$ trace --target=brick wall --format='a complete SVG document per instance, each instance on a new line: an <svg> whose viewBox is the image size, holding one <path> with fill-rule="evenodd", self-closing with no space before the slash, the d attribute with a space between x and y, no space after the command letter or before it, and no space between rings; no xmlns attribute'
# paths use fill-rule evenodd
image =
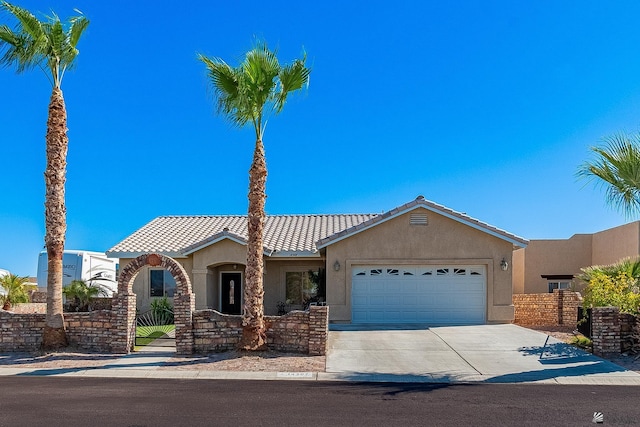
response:
<svg viewBox="0 0 640 427"><path fill-rule="evenodd" d="M265 316L267 343L270 348L278 351L302 353L314 355L324 355L326 351L326 346L328 326L328 306L311 306L309 311L293 311L283 316ZM198 310L193 313L193 333L194 349L195 353L221 352L235 349L242 335L242 320L240 316L222 314L214 310Z"/></svg>
<svg viewBox="0 0 640 427"><path fill-rule="evenodd" d="M45 323L45 314L17 314L10 312L0 310L0 351L7 351L11 352L16 351L36 351L41 347L42 339L42 335Z"/></svg>
<svg viewBox="0 0 640 427"><path fill-rule="evenodd" d="M594 307L592 310L592 335L593 353L597 356L605 356L609 355L620 354L621 348L621 334L619 310L617 307Z"/></svg>
<svg viewBox="0 0 640 427"><path fill-rule="evenodd" d="M99 310L99 311L72 313L65 313L64 315L67 337L70 345L77 348L94 352L111 353L112 349L113 332L112 311L108 310Z"/></svg>
<svg viewBox="0 0 640 427"><path fill-rule="evenodd" d="M64 313L65 325L70 346L89 351L107 353L126 353L131 350L134 338L129 331L135 319L135 310L128 309L135 306L135 296L124 296L114 300L113 310L100 310L84 313ZM267 334L267 342L270 348L279 351L321 355L325 355L328 330L328 306L312 306L309 311L295 311L282 316L266 316ZM226 351L235 349L242 335L242 316L225 315L213 310L193 311L190 327L182 327L187 338L176 336L177 353L186 354L193 352L202 353ZM41 348L45 314L19 314L0 310L0 351L35 351Z"/></svg>
<svg viewBox="0 0 640 427"><path fill-rule="evenodd" d="M579 293L564 290L554 290L554 293L530 294L513 294L513 301L515 312L514 323L525 326L552 326L565 325L574 328L576 327L578 306L581 302L581 298Z"/></svg>

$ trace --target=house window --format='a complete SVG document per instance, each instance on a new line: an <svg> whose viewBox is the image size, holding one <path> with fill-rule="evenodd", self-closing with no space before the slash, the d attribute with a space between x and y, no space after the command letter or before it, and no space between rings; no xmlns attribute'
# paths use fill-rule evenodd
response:
<svg viewBox="0 0 640 427"><path fill-rule="evenodd" d="M161 269L152 269L149 271L150 275L150 297L173 297L176 289L176 283L174 278L167 270Z"/></svg>
<svg viewBox="0 0 640 427"><path fill-rule="evenodd" d="M318 295L318 278L316 272L306 271L285 272L286 288L286 297L287 303L297 305L303 305Z"/></svg>
<svg viewBox="0 0 640 427"><path fill-rule="evenodd" d="M559 289L561 290L566 289L570 289L571 282L569 281L548 281L548 285L549 293L553 293L554 288L555 289Z"/></svg>

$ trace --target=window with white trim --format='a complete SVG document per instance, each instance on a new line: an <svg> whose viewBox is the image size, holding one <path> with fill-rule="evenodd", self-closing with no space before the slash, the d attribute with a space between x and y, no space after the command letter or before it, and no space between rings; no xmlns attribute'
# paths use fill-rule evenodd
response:
<svg viewBox="0 0 640 427"><path fill-rule="evenodd" d="M568 281L564 280L562 281L548 281L548 292L552 294L555 289L563 290L566 289L570 289L571 285L571 281Z"/></svg>
<svg viewBox="0 0 640 427"><path fill-rule="evenodd" d="M150 269L149 272L150 294L151 297L173 297L176 289L176 283L174 278L169 271L162 269Z"/></svg>

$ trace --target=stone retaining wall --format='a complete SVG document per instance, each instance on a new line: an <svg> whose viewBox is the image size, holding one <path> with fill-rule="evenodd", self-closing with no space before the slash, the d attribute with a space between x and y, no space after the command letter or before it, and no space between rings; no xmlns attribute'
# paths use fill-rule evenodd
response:
<svg viewBox="0 0 640 427"><path fill-rule="evenodd" d="M42 340L42 335L45 323L45 314L18 314L11 312L0 310L0 351L9 352L29 352L38 350L41 346Z"/></svg>
<svg viewBox="0 0 640 427"><path fill-rule="evenodd" d="M620 313L618 307L594 307L592 310L592 334L593 354L600 356L618 355L629 350L633 342L632 337L635 328L639 320L637 317L630 314Z"/></svg>
<svg viewBox="0 0 640 427"><path fill-rule="evenodd" d="M554 293L530 294L513 294L513 301L515 312L514 323L525 326L556 326L563 325L575 328L577 324L578 306L581 301L581 297L579 293L565 290L554 290Z"/></svg>
<svg viewBox="0 0 640 427"><path fill-rule="evenodd" d="M301 353L313 355L325 355L328 330L328 306L311 306L309 311L293 311L282 316L265 316L267 343L270 348L277 351ZM238 315L226 315L213 310L198 310L193 313L193 330L194 352L198 353L221 352L235 349L242 335L242 318Z"/></svg>
<svg viewBox="0 0 640 427"><path fill-rule="evenodd" d="M88 351L106 353L128 353L134 337L128 336L127 328L119 324L133 325L136 310L128 308L135 307L135 296L125 296L114 301L113 310L100 310L89 312L64 314L67 337L71 346ZM321 355L325 355L328 330L328 307L312 306L309 311L295 311L283 316L266 316L267 342L270 348L279 351ZM189 325L183 325L183 336L176 336L176 349L179 354L204 353L234 350L242 335L242 316L225 315L213 310L193 311ZM35 351L41 348L45 314L20 314L0 310L0 351Z"/></svg>

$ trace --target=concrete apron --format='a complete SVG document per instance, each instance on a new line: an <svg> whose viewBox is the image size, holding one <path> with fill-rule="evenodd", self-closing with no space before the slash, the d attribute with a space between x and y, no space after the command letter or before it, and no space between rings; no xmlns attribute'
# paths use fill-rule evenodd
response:
<svg viewBox="0 0 640 427"><path fill-rule="evenodd" d="M629 384L640 385L640 375L578 349L542 333L510 324L502 325L491 325L436 327L406 330L370 327L353 330L330 330L325 373L319 373L318 379L332 380L363 381L434 382L441 383L474 382L506 383L527 382L540 382L570 384Z"/></svg>

